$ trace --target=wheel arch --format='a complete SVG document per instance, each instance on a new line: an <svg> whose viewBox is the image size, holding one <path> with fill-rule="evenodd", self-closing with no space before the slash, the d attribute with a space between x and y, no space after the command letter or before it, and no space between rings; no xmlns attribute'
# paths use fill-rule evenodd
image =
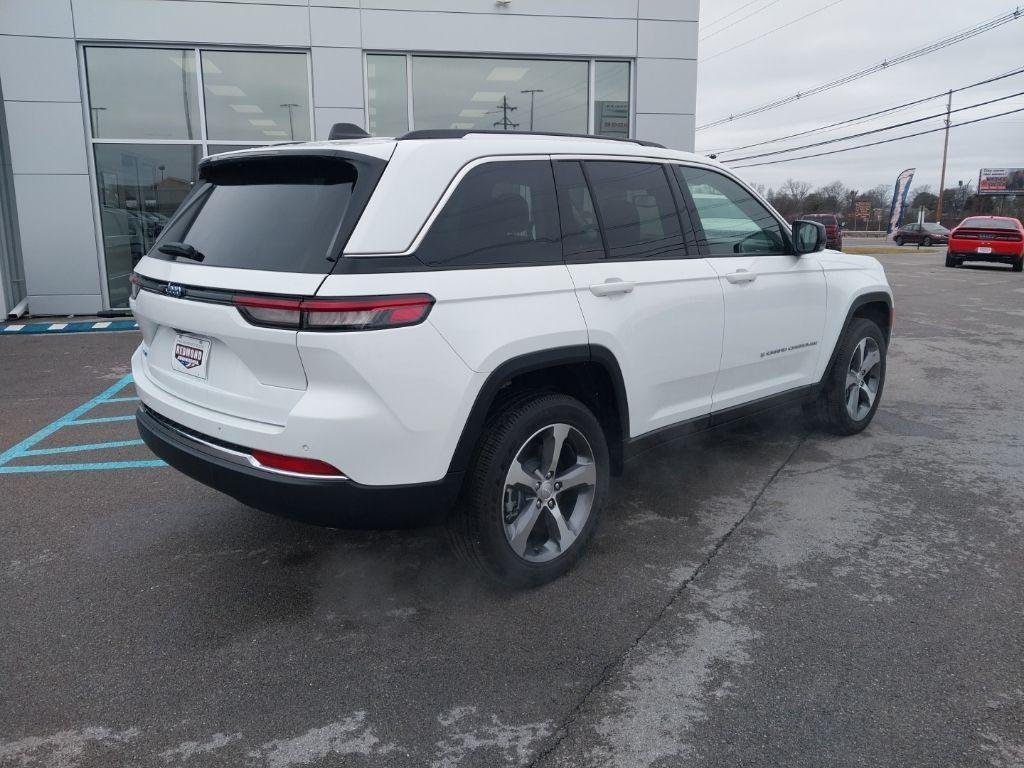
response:
<svg viewBox="0 0 1024 768"><path fill-rule="evenodd" d="M893 300L891 294L881 291L872 291L860 295L854 298L849 307L845 319L835 340L831 354L818 385L823 386L834 366L840 345L845 334L850 325L855 318L865 318L873 321L881 328L887 347L890 341L893 322Z"/></svg>
<svg viewBox="0 0 1024 768"><path fill-rule="evenodd" d="M558 391L578 398L594 411L606 434L613 474L621 474L623 462L623 444L629 435L629 415L627 394L620 366L614 354L604 346L587 344L568 346L532 352L507 360L490 373L477 394L463 428L449 467L449 473L467 471L490 414L521 391Z"/></svg>

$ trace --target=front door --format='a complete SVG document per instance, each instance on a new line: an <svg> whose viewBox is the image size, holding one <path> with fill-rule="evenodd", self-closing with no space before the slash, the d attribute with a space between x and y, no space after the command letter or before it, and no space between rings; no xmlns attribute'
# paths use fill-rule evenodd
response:
<svg viewBox="0 0 1024 768"><path fill-rule="evenodd" d="M725 307L725 324L721 365L713 396L713 413L812 384L825 322L826 290L824 272L817 258L813 255L795 256L780 222L750 191L724 174L711 169L677 166L681 186L689 193L695 214L703 230L707 260L721 281Z"/></svg>

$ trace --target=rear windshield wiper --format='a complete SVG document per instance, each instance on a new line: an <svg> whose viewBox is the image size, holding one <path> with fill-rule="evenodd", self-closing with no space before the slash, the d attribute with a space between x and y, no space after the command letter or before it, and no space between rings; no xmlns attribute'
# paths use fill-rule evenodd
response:
<svg viewBox="0 0 1024 768"><path fill-rule="evenodd" d="M173 257L181 257L200 262L204 260L205 256L191 245L181 242L169 242L161 245L157 248L160 252Z"/></svg>

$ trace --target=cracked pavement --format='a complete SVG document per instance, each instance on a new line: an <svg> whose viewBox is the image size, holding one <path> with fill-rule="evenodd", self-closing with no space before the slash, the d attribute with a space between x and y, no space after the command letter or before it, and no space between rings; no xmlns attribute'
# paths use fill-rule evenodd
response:
<svg viewBox="0 0 1024 768"><path fill-rule="evenodd" d="M851 439L806 432L798 413L784 412L646 454L616 483L597 538L577 568L559 582L526 593L491 587L451 558L440 530L351 533L312 528L254 512L165 468L0 475L0 766L487 766L1024 766L1024 478L1024 280L1001 267L945 269L937 257L909 253L883 257L897 296L897 321L883 402L872 427ZM135 334L0 339L0 451L90 398L124 374ZM130 423L91 426L88 441L130 438ZM118 458L144 458L144 448L123 448Z"/></svg>

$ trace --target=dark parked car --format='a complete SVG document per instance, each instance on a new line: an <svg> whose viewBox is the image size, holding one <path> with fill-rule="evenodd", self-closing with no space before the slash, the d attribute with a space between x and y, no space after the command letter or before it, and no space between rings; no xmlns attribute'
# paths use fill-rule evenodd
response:
<svg viewBox="0 0 1024 768"><path fill-rule="evenodd" d="M895 234L894 240L897 245L901 246L907 243L923 245L927 247L936 244L946 244L949 240L950 230L936 223L914 223L901 226Z"/></svg>
<svg viewBox="0 0 1024 768"><path fill-rule="evenodd" d="M823 224L826 230L826 247L832 249L841 250L842 246L842 230L844 225L835 213L816 213L814 214L805 214L800 217L801 220L807 220L817 222Z"/></svg>

